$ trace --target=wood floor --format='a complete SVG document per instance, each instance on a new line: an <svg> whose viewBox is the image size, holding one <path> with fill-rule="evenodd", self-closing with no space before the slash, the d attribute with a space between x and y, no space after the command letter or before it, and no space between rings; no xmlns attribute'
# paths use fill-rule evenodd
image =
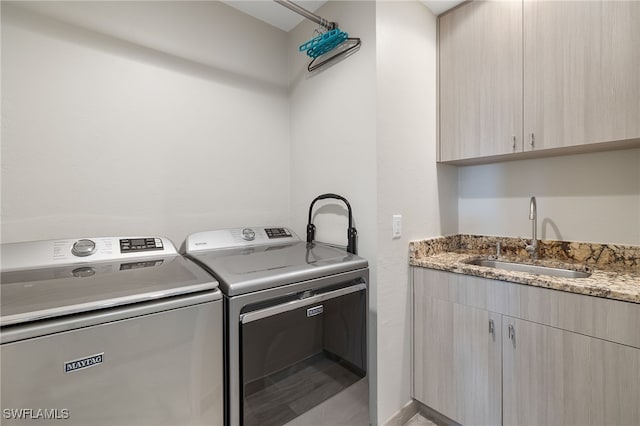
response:
<svg viewBox="0 0 640 426"><path fill-rule="evenodd" d="M285 370L273 374L263 379L246 385L245 390L246 396L244 404L244 424L248 426L280 426L292 420L332 397L362 378L342 365L319 354Z"/></svg>

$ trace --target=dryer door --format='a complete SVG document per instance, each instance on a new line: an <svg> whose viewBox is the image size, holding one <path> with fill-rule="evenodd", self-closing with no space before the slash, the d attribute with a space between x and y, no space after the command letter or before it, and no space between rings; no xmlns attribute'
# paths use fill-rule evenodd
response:
<svg viewBox="0 0 640 426"><path fill-rule="evenodd" d="M258 309L243 313L241 317L241 372L243 408L243 425L279 426L293 419L358 381L366 375L366 284L358 282L327 291L310 294L305 293L268 304L262 304Z"/></svg>

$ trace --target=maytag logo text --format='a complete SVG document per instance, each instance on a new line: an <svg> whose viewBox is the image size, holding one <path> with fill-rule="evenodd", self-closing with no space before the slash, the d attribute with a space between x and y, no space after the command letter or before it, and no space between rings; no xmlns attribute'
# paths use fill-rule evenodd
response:
<svg viewBox="0 0 640 426"><path fill-rule="evenodd" d="M65 373L69 373L75 371L95 366L103 363L104 356L104 352L102 353L96 354L83 358L66 362L65 361L64 368Z"/></svg>

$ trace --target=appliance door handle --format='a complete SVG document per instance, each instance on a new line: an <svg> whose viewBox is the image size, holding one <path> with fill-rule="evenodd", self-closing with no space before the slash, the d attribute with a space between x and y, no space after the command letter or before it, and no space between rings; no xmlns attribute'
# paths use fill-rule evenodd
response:
<svg viewBox="0 0 640 426"><path fill-rule="evenodd" d="M349 294L361 291L366 290L366 283L360 283L351 286L320 294L301 299L294 300L270 307L250 312L240 315L240 323L245 324L299 308L305 305L314 304Z"/></svg>

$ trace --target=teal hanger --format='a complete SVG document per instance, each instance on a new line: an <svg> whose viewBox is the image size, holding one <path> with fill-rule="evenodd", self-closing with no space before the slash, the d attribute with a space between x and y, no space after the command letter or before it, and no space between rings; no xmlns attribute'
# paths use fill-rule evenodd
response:
<svg viewBox="0 0 640 426"><path fill-rule="evenodd" d="M306 51L307 55L312 58L316 58L334 49L348 38L348 34L337 28L336 29L326 32L306 42L299 46L299 51L301 52Z"/></svg>

